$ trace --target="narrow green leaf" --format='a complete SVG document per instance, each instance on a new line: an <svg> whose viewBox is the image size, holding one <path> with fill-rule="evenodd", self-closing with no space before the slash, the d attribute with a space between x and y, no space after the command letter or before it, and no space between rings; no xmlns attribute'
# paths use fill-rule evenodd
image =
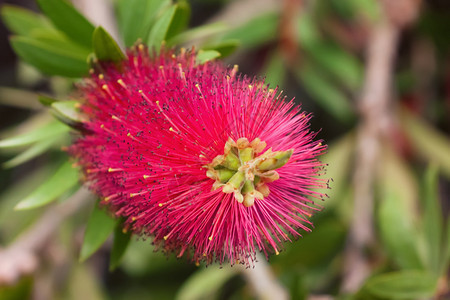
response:
<svg viewBox="0 0 450 300"><path fill-rule="evenodd" d="M114 231L114 235L113 246L112 246L110 259L109 270L112 271L119 265L123 256L124 255L127 248L131 239L131 233L129 232L124 233L123 230L123 222L118 222Z"/></svg>
<svg viewBox="0 0 450 300"><path fill-rule="evenodd" d="M13 48L18 55L26 62L32 65L44 73L51 75L60 75L68 77L80 77L88 73L88 65L85 58L81 58L79 54L72 52L65 51L64 49L55 48L45 43L35 39L24 37L12 37L10 40Z"/></svg>
<svg viewBox="0 0 450 300"><path fill-rule="evenodd" d="M417 238L418 234L405 211L407 210L402 203L399 196L392 190L386 189L382 195L381 202L379 206L378 219L378 224L383 245L386 247L391 257L398 265L404 269L422 269L424 268L422 260L419 253L418 241Z"/></svg>
<svg viewBox="0 0 450 300"><path fill-rule="evenodd" d="M178 0L176 6L176 10L166 34L165 39L168 42L171 38L180 33L188 26L191 13L191 9L189 3L185 0Z"/></svg>
<svg viewBox="0 0 450 300"><path fill-rule="evenodd" d="M126 58L122 51L118 45L111 36L107 33L103 27L99 26L95 30L93 34L92 41L94 52L96 56L99 61L112 62L120 62Z"/></svg>
<svg viewBox="0 0 450 300"><path fill-rule="evenodd" d="M423 227L427 250L427 260L431 271L438 275L439 275L442 262L445 260L445 254L441 253L442 247L443 228L444 224L441 210L442 210L439 200L438 193L438 169L436 165L430 165L425 173L424 184L424 198Z"/></svg>
<svg viewBox="0 0 450 300"><path fill-rule="evenodd" d="M437 279L426 272L416 271L403 271L399 272L393 272L376 276L368 280L365 285L365 289L374 296L380 297L384 299L422 299L430 297L433 295L437 284Z"/></svg>
<svg viewBox="0 0 450 300"><path fill-rule="evenodd" d="M147 42L149 48L154 48L158 52L162 43L166 38L167 33L176 11L177 7L175 4L168 9L158 18L156 22L151 29Z"/></svg>
<svg viewBox="0 0 450 300"><path fill-rule="evenodd" d="M64 134L71 129L65 125L60 123L61 122L53 121L45 125L34 130L11 138L0 141L0 148L5 148L25 146L33 143Z"/></svg>
<svg viewBox="0 0 450 300"><path fill-rule="evenodd" d="M51 28L50 22L42 16L31 11L20 7L9 5L4 5L1 9L1 17L3 21L9 30L13 33L18 35L29 36L32 32L34 30L38 28Z"/></svg>
<svg viewBox="0 0 450 300"><path fill-rule="evenodd" d="M221 56L220 52L213 50L207 50L205 51L201 50L198 52L197 59L197 60L199 64L203 64L208 61L212 60Z"/></svg>
<svg viewBox="0 0 450 300"><path fill-rule="evenodd" d="M54 137L43 140L35 144L26 150L22 152L13 158L3 163L3 168L12 168L24 163L44 153L53 146L59 141L62 140L60 136Z"/></svg>
<svg viewBox="0 0 450 300"><path fill-rule="evenodd" d="M65 33L68 37L79 44L84 46L90 50L92 46L92 34L94 30L94 26L66 0L37 0L38 3L41 9L44 13L58 29Z"/></svg>
<svg viewBox="0 0 450 300"><path fill-rule="evenodd" d="M170 39L170 44L174 45L178 45L183 43L190 42L197 39L205 39L224 32L229 28L225 23L220 22L216 22L212 23L198 26L194 28L188 29L178 34Z"/></svg>
<svg viewBox="0 0 450 300"><path fill-rule="evenodd" d="M52 104L56 102L59 102L60 100L50 97L46 95L39 95L38 98L39 102L45 106L51 107Z"/></svg>
<svg viewBox="0 0 450 300"><path fill-rule="evenodd" d="M68 38L64 34L59 31L43 28L35 29L30 36L31 38L40 42L52 48L69 53L75 57L77 57L81 60L86 61L87 56L91 53L91 50L79 45Z"/></svg>
<svg viewBox="0 0 450 300"><path fill-rule="evenodd" d="M119 29L127 47L131 47L139 39L145 40L148 36L151 27L156 17L162 10L170 5L170 0L118 0L118 10L117 8Z"/></svg>
<svg viewBox="0 0 450 300"><path fill-rule="evenodd" d="M404 109L402 110L400 115L402 128L409 138L414 148L424 157L430 161L440 165L441 170L450 178L450 141L447 137L425 122Z"/></svg>
<svg viewBox="0 0 450 300"><path fill-rule="evenodd" d="M78 171L74 168L73 168L71 163L68 161L63 163L61 167L57 170L53 176L46 181L28 196L16 205L14 209L18 210L31 209L45 205L55 200L77 184L79 180L78 175Z"/></svg>
<svg viewBox="0 0 450 300"><path fill-rule="evenodd" d="M106 211L102 209L96 204L92 213L88 221L80 254L79 260L82 262L84 261L97 251L100 247L107 239L113 231L117 221L108 215Z"/></svg>
<svg viewBox="0 0 450 300"><path fill-rule="evenodd" d="M286 68L285 63L282 56L277 50L270 55L269 61L265 65L265 69L263 73L266 77L265 82L270 84L271 88L277 86L281 87L284 83L286 72Z"/></svg>
<svg viewBox="0 0 450 300"><path fill-rule="evenodd" d="M228 40L232 39L239 40L243 48L250 48L258 46L276 39L277 34L276 32L278 27L279 17L278 13L271 13L256 17L243 25L233 29L226 33L220 40Z"/></svg>
<svg viewBox="0 0 450 300"><path fill-rule="evenodd" d="M209 44L204 46L202 46L202 50L214 50L220 53L221 58L223 58L232 54L237 48L240 44L241 43L237 40L227 40L213 44Z"/></svg>
<svg viewBox="0 0 450 300"><path fill-rule="evenodd" d="M24 109L28 109L37 110L42 109L42 107L37 101L37 96L35 92L34 92L19 88L14 88L0 86L0 104Z"/></svg>
<svg viewBox="0 0 450 300"><path fill-rule="evenodd" d="M220 289L231 277L235 276L239 271L235 268L226 267L222 269L216 268L201 269L197 271L186 280L183 285L179 290L175 299L178 300L211 299L214 299L216 294Z"/></svg>
<svg viewBox="0 0 450 300"><path fill-rule="evenodd" d="M354 111L349 101L342 91L337 88L331 81L326 78L310 65L306 63L302 68L297 71L297 76L306 90L316 102L338 120L344 123L350 123L354 118Z"/></svg>
<svg viewBox="0 0 450 300"><path fill-rule="evenodd" d="M356 57L346 52L341 48L334 44L323 42L318 43L303 44L303 49L305 49L307 55L325 71L332 76L337 81L343 84L347 88L352 91L358 90L362 83L363 73L361 64Z"/></svg>
<svg viewBox="0 0 450 300"><path fill-rule="evenodd" d="M83 117L80 113L78 108L79 102L74 100L69 101L63 101L53 102L51 105L51 111L56 118L65 124L74 128L79 129L83 127L82 125L83 121Z"/></svg>

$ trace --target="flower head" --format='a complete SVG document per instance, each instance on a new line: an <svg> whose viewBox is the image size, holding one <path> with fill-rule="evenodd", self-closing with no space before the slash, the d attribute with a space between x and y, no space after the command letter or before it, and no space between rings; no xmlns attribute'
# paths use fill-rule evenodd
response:
<svg viewBox="0 0 450 300"><path fill-rule="evenodd" d="M129 51L127 60L120 65L104 65L80 85L79 89L82 97L81 110L84 115L86 131L76 140L69 150L82 167L86 183L96 193L115 215L125 218L125 227L134 233L153 237L153 244L167 252L174 252L180 257L185 255L194 261L242 263L250 265L254 262L256 251L278 254L283 243L299 236L301 230L311 231L309 218L318 208L312 199L324 197L312 189L325 187L326 181L317 177L323 165L315 158L326 149L309 129L310 115L300 111L293 101L287 101L275 90L270 89L261 81L238 76L236 67L229 69L219 62L196 63L196 54L182 49L178 55L163 49L159 55L150 55L145 47L139 45Z"/></svg>

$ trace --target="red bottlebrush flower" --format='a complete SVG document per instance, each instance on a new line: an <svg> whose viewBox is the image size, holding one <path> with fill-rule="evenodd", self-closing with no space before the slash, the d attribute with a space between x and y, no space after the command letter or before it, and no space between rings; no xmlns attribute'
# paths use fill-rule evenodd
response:
<svg viewBox="0 0 450 300"><path fill-rule="evenodd" d="M127 60L119 66L110 65L83 82L79 88L82 94L81 110L86 119L86 133L77 139L69 150L83 168L87 184L116 215L126 218L125 227L136 234L153 237L153 244L167 252L174 252L180 257L185 254L194 261L242 263L252 266L257 251L278 254L284 242L300 236L299 230L311 231L309 218L318 208L310 198L320 198L324 196L312 189L326 187L326 180L317 178L323 165L315 158L326 149L309 129L310 115L303 112L291 101L287 102L274 90L268 89L264 82L237 76L237 68L229 69L219 62L196 63L196 54L183 50L176 56L173 51L161 50L161 54L150 56L146 48L141 45L129 51Z"/></svg>

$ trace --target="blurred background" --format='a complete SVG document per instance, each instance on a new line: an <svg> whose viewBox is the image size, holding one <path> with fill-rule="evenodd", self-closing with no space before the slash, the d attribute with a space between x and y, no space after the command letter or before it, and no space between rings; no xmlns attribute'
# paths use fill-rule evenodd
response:
<svg viewBox="0 0 450 300"><path fill-rule="evenodd" d="M109 258L113 241L109 238L96 253L80 264L78 259L87 222L95 202L62 206L64 198L79 196L77 183L70 184L56 196L57 202L31 210L14 210L15 206L50 179L67 158L60 148L70 143L68 134L55 136L47 142L35 141L10 147L0 147L0 260L0 299L324 299L450 299L449 275L450 229L448 215L450 202L450 1L444 0L235 0L190 0L190 19L187 29L172 40L175 45L217 50L230 66L237 64L243 74L264 78L272 87L279 86L288 99L293 99L314 116L310 126L329 146L328 153L321 158L327 164L327 178L332 178L323 211L313 217L315 229L292 244L286 244L282 253L252 270L225 266L200 267L153 251L150 241L137 241L132 238L121 262L113 271L109 271ZM24 133L49 122L52 117L38 99L38 92L67 99L76 79L45 75L15 55L8 40L22 20L2 11L4 23L0 23L0 139ZM72 0L73 4L94 24L102 24L124 46L131 46L134 41L123 39L123 6L139 4L139 0ZM38 5L32 0L0 2L19 6L39 13ZM271 283L264 286L257 285L258 273ZM60 219L53 217L61 211Z"/></svg>

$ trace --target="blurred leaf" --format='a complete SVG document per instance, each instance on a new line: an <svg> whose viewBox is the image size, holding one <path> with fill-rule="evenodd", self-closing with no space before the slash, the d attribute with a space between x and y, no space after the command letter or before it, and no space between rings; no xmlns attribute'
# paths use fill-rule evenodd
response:
<svg viewBox="0 0 450 300"><path fill-rule="evenodd" d="M49 149L62 139L61 138L60 135L56 137L52 137L38 142L26 150L22 152L13 158L3 163L3 168L12 168L24 163L40 155Z"/></svg>
<svg viewBox="0 0 450 300"><path fill-rule="evenodd" d="M43 105L46 106L51 107L52 104L56 102L59 102L60 100L50 97L46 95L39 95L38 98L39 102Z"/></svg>
<svg viewBox="0 0 450 300"><path fill-rule="evenodd" d="M107 33L103 27L100 26L95 29L92 37L92 41L94 52L96 56L99 61L112 62L116 63L125 60L126 58L122 51L118 45L111 36Z"/></svg>
<svg viewBox="0 0 450 300"><path fill-rule="evenodd" d="M58 29L65 33L68 37L79 44L84 46L90 50L92 46L92 34L94 30L94 26L66 0L37 0L38 3L41 9L44 13Z"/></svg>
<svg viewBox="0 0 450 300"><path fill-rule="evenodd" d="M236 268L232 269L231 267L226 267L222 269L216 268L201 269L197 271L191 276L187 279L183 285L179 290L177 295L176 300L192 300L209 299L213 299L215 295L224 284L232 277L236 275L238 271Z"/></svg>
<svg viewBox="0 0 450 300"><path fill-rule="evenodd" d="M270 41L275 40L277 34L276 33L278 27L279 17L278 13L268 13L270 14L261 15L240 26L229 31L220 39L223 40L228 40L232 39L241 41L241 46L245 48L249 48L264 44Z"/></svg>
<svg viewBox="0 0 450 300"><path fill-rule="evenodd" d="M445 261L445 254L441 253L442 247L443 228L444 224L441 209L442 211L438 195L438 169L436 165L430 165L425 173L424 184L424 196L423 225L424 235L426 242L427 250L427 258L430 269L433 272L437 275L439 275L442 262Z"/></svg>
<svg viewBox="0 0 450 300"><path fill-rule="evenodd" d="M176 6L176 10L166 34L165 39L166 41L170 41L171 38L180 33L188 26L191 13L191 9L189 3L185 0L178 0Z"/></svg>
<svg viewBox="0 0 450 300"><path fill-rule="evenodd" d="M17 37L17 36L10 39L11 44L16 53L26 62L37 68L44 73L52 75L60 75L70 77L80 77L88 73L88 65L86 61L86 58L73 51L67 51L63 49L53 47L52 45L38 40L25 37Z"/></svg>
<svg viewBox="0 0 450 300"><path fill-rule="evenodd" d="M67 53L69 53L76 57L80 58L81 60L86 61L87 56L91 53L91 50L85 48L74 42L58 31L46 29L45 28L41 28L33 31L30 37L35 40L55 49L58 49Z"/></svg>
<svg viewBox="0 0 450 300"><path fill-rule="evenodd" d="M28 196L17 204L15 207L16 210L20 210L36 208L50 203L55 200L77 184L79 180L78 174L78 170L72 167L72 165L69 161L65 161L61 166L56 172Z"/></svg>
<svg viewBox="0 0 450 300"><path fill-rule="evenodd" d="M123 222L118 222L114 231L114 235L113 244L111 251L110 261L109 268L110 271L114 270L120 263L125 253L130 241L132 234L129 232L123 233Z"/></svg>
<svg viewBox="0 0 450 300"><path fill-rule="evenodd" d="M43 107L38 103L36 93L24 89L4 87L0 87L0 104L24 109L28 109L37 110Z"/></svg>
<svg viewBox="0 0 450 300"><path fill-rule="evenodd" d="M50 105L52 110L51 111L57 119L66 124L76 129L82 129L83 117L80 113L78 108L79 102L75 100L71 100L69 101L62 101L54 102Z"/></svg>
<svg viewBox="0 0 450 300"><path fill-rule="evenodd" d="M32 299L33 283L33 277L29 276L24 277L19 279L17 283L9 285L4 284L0 285L0 299L5 300L17 300Z"/></svg>
<svg viewBox="0 0 450 300"><path fill-rule="evenodd" d="M321 40L321 35L320 31L317 27L317 21L314 19L312 14L304 13L300 17L296 19L298 29L297 31L298 35L298 39L301 47L309 45L315 44Z"/></svg>
<svg viewBox="0 0 450 300"><path fill-rule="evenodd" d="M209 44L202 47L202 50L214 50L220 53L220 57L222 58L231 55L237 48L240 44L241 43L237 40L228 40L213 44Z"/></svg>
<svg viewBox="0 0 450 300"><path fill-rule="evenodd" d="M35 13L31 11L20 7L9 5L3 5L1 9L1 16L3 21L10 31L15 34L20 35L29 36L34 29L38 28L51 28L50 23L41 15Z"/></svg>
<svg viewBox="0 0 450 300"><path fill-rule="evenodd" d="M220 22L216 22L214 23L206 24L198 26L194 28L188 29L182 32L171 38L170 44L176 45L188 42L192 42L194 40L199 39L203 39L217 34L222 33L228 28L224 23Z"/></svg>
<svg viewBox="0 0 450 300"><path fill-rule="evenodd" d="M91 268L85 265L81 264L75 264L71 271L70 277L68 283L67 289L64 289L66 293L62 299L71 300L78 300L82 299L89 300L104 300L108 299L102 289L102 285L99 281L99 277L94 274Z"/></svg>
<svg viewBox="0 0 450 300"><path fill-rule="evenodd" d="M343 123L350 123L354 118L354 114L352 106L347 98L334 84L327 79L309 64L305 64L302 68L298 69L297 76L306 90L317 103L330 114Z"/></svg>
<svg viewBox="0 0 450 300"><path fill-rule="evenodd" d="M162 43L166 38L168 31L174 16L178 5L173 5L168 9L158 18L156 22L151 29L149 35L147 43L150 49L155 48L156 51L159 51Z"/></svg>
<svg viewBox="0 0 450 300"><path fill-rule="evenodd" d="M282 56L278 51L275 51L270 57L268 62L265 65L265 69L262 74L265 74L265 83L270 84L270 87L281 86L284 82L286 75L286 68L285 63Z"/></svg>
<svg viewBox="0 0 450 300"><path fill-rule="evenodd" d="M381 196L378 214L378 224L383 245L385 246L391 257L398 265L404 269L423 269L423 263L419 254L418 238L418 233L414 227L407 209L397 193L391 189L385 188Z"/></svg>
<svg viewBox="0 0 450 300"><path fill-rule="evenodd" d="M365 285L365 289L371 294L378 297L382 297L384 299L421 299L431 297L435 290L437 282L436 278L427 273L419 271L401 271L399 272L394 272L378 275L368 280Z"/></svg>
<svg viewBox="0 0 450 300"><path fill-rule="evenodd" d="M203 64L208 61L212 60L221 56L220 52L213 50L207 50L205 51L201 50L198 52L197 59L197 60L199 64Z"/></svg>
<svg viewBox="0 0 450 300"><path fill-rule="evenodd" d="M357 58L336 45L329 43L322 42L320 43L304 43L303 47L309 57L318 64L328 73L334 77L334 79L338 81L351 91L356 92L361 86L363 76L362 65L360 61Z"/></svg>
<svg viewBox="0 0 450 300"><path fill-rule="evenodd" d="M424 121L408 112L406 110L402 110L400 115L402 128L403 130L408 136L412 145L419 153L430 161L440 165L442 171L450 178L450 140L444 135L431 126L425 123Z"/></svg>
<svg viewBox="0 0 450 300"><path fill-rule="evenodd" d="M100 208L98 204L96 204L92 213L88 221L80 254L79 260L82 262L84 261L97 251L100 247L107 239L114 229L116 225L117 221L109 215L105 210Z"/></svg>
<svg viewBox="0 0 450 300"><path fill-rule="evenodd" d="M0 141L0 148L4 148L24 146L56 136L59 136L69 131L70 128L56 121L52 121L43 126L31 131L11 138Z"/></svg>
<svg viewBox="0 0 450 300"><path fill-rule="evenodd" d="M136 43L139 38L145 40L148 36L151 26L155 19L162 9L170 5L170 0L118 0L118 7L117 11L118 15L119 29L127 47L129 47Z"/></svg>

